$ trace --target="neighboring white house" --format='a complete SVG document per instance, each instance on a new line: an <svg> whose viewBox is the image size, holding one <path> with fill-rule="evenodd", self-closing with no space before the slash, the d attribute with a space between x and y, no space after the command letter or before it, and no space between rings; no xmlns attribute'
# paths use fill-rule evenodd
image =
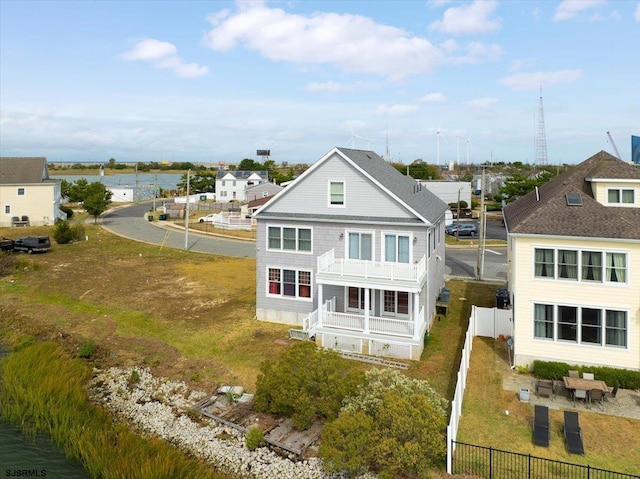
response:
<svg viewBox="0 0 640 479"><path fill-rule="evenodd" d="M46 159L42 157L0 157L0 226L6 227L8 226L26 224L22 217L28 218L27 222L30 226L53 224L57 218L66 219L66 214L60 210L61 200L61 180L50 179Z"/></svg>
<svg viewBox="0 0 640 479"><path fill-rule="evenodd" d="M215 189L216 193L216 198L218 202L223 202L236 201L243 202L247 201L246 188L268 182L268 171L248 171L240 170L238 171L218 171L216 177Z"/></svg>
<svg viewBox="0 0 640 479"><path fill-rule="evenodd" d="M508 257L507 278L514 319L514 359L516 365L530 365L535 359L640 370L640 167L622 161L602 151L503 209L508 236Z"/></svg>
<svg viewBox="0 0 640 479"><path fill-rule="evenodd" d="M257 270L256 317L260 320L284 323L303 328L291 331L293 337L314 338L320 347L365 354L418 360L423 350L425 333L429 330L436 311L436 300L444 284L445 268L444 222L447 205L413 179L402 175L375 152L335 147L256 212L257 226Z"/></svg>
<svg viewBox="0 0 640 479"><path fill-rule="evenodd" d="M471 208L471 182L447 181L419 180L419 183L433 193L447 204L457 204L458 200L466 202L467 208Z"/></svg>
<svg viewBox="0 0 640 479"><path fill-rule="evenodd" d="M115 203L127 202L131 202L135 201L134 196L134 191L135 191L133 187L120 187L110 186L106 188L112 193L111 201Z"/></svg>

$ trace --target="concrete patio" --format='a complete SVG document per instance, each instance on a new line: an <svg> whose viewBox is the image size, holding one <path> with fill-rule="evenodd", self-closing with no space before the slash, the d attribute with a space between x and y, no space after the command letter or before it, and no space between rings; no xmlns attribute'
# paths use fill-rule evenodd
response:
<svg viewBox="0 0 640 479"><path fill-rule="evenodd" d="M522 374L515 370L505 367L503 374L503 389L507 391L511 391L518 396L521 388L525 388L529 390L529 401L532 405L539 404L547 406L551 409L560 410L588 411L590 412L636 419L640 420L640 391L619 388L615 398L608 397L603 400L603 409L598 403L593 403L587 406L584 401L577 400L574 405L568 394L554 394L553 398L547 397L541 397L537 395L535 386L536 380L531 374Z"/></svg>

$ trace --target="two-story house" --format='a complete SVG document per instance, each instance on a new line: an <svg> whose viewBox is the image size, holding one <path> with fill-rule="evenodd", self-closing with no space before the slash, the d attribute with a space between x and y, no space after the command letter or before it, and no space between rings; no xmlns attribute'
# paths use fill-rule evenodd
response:
<svg viewBox="0 0 640 479"><path fill-rule="evenodd" d="M66 214L60 210L61 200L61 180L49 179L46 157L0 157L0 226L27 225L35 226L53 224L57 218L66 219Z"/></svg>
<svg viewBox="0 0 640 479"><path fill-rule="evenodd" d="M576 364L608 366L640 370L640 167L622 161L602 151L504 208L504 215L508 236L508 262L507 277L514 322L514 359L516 365L529 365L536 359Z"/></svg>
<svg viewBox="0 0 640 479"><path fill-rule="evenodd" d="M335 147L254 214L257 221L257 319L299 326L302 330L291 330L303 337L314 337L318 346L343 351L399 358L420 359L426 334L435 315L437 297L444 283L445 266L444 227L446 204L412 178L402 175L375 152Z"/></svg>
<svg viewBox="0 0 640 479"><path fill-rule="evenodd" d="M215 187L216 193L216 198L218 202L227 202L234 201L243 202L247 201L246 190L250 187L255 186L268 181L268 171L251 171L240 170L236 171L217 171Z"/></svg>

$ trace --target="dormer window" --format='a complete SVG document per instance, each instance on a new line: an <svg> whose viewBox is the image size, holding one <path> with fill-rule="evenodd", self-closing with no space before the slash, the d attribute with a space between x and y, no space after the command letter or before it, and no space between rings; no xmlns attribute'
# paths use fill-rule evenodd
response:
<svg viewBox="0 0 640 479"><path fill-rule="evenodd" d="M613 188L609 188L607 191L608 204L614 204L633 205L635 202L635 192L633 189Z"/></svg>

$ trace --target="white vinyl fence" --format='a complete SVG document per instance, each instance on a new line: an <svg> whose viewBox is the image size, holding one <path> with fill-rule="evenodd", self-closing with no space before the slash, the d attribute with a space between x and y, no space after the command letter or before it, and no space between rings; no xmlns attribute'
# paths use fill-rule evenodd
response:
<svg viewBox="0 0 640 479"><path fill-rule="evenodd" d="M462 412L462 406L474 336L480 336L497 338L501 335L505 337L512 336L513 327L512 310L508 309L488 308L481 308L473 305L461 357L460 367L457 376L455 392L451 407L450 423L447 427L447 473L452 474L452 463L459 423Z"/></svg>

